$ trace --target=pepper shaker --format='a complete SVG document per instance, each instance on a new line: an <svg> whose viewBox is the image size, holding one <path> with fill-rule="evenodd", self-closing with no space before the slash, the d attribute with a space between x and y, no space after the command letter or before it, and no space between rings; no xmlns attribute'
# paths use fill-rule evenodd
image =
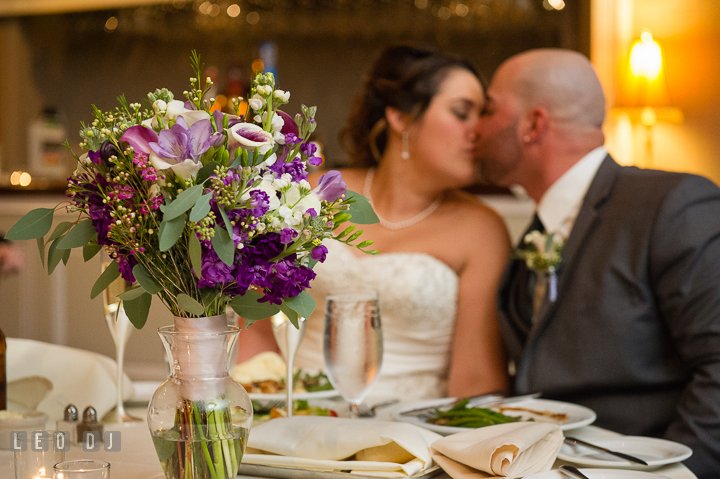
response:
<svg viewBox="0 0 720 479"><path fill-rule="evenodd" d="M86 433L91 433L94 437L93 445L102 441L103 435L103 423L98 421L96 410L91 406L87 406L83 412L82 422L78 423L76 428L77 434L77 441L79 445L83 443L90 444L86 437Z"/></svg>

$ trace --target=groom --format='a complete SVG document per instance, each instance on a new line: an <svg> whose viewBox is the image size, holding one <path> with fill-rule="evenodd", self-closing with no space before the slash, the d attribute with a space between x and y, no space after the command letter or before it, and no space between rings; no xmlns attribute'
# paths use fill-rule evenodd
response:
<svg viewBox="0 0 720 479"><path fill-rule="evenodd" d="M695 452L685 463L699 478L720 477L720 189L700 176L620 167L603 147L604 93L589 61L577 52L550 49L530 51L510 58L499 67L487 91L487 103L478 126L478 153L485 178L501 186L520 184L537 203L537 216L530 229L560 235L564 241L554 285L548 287L548 274L543 270L531 271L523 260L514 260L507 266L499 294L499 319L510 357L515 367L514 386L517 393L542 392L543 397L583 404L597 412L597 425L625 434L662 437L686 444Z"/></svg>

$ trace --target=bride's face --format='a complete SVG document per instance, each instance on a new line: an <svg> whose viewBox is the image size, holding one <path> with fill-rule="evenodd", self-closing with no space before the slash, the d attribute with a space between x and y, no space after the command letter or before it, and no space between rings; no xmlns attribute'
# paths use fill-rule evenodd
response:
<svg viewBox="0 0 720 479"><path fill-rule="evenodd" d="M429 175L448 186L464 186L472 183L477 177L477 167L474 155L474 146L476 137L475 128L484 103L484 96L482 87L476 76L464 69L454 69L447 74L424 114L408 128L410 161L416 161L421 166L427 169Z"/></svg>

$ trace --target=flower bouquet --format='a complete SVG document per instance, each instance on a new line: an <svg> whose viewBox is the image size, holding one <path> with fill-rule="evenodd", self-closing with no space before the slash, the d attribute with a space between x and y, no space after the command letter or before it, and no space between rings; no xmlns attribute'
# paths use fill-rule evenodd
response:
<svg viewBox="0 0 720 479"><path fill-rule="evenodd" d="M204 99L212 83L200 80L202 69L199 56L193 51L191 59L195 75L182 102L165 88L148 94L152 109L120 99L116 110L105 112L93 106L94 120L80 129L82 156L75 156L79 167L68 180L67 201L54 208L40 208L27 213L5 235L10 239L36 239L42 260L51 273L62 260L66 265L72 248L81 247L86 262L104 248L113 260L93 285L90 297L95 297L120 276L137 285L120 296L129 319L138 330L145 324L153 296L163 302L176 317L174 327L160 329L168 353L173 355L173 381L166 381L153 399L172 396L170 412L150 404L149 423L166 477L235 477L252 413L244 399L233 401L235 386L227 382L227 352L238 331L227 331L225 312L229 305L245 320L246 326L282 311L297 326L298 317L309 317L316 303L304 290L315 276L312 266L325 260L327 249L321 242L326 239L339 240L366 252L372 241L357 242L361 232L344 223L367 224L378 221L366 198L347 189L338 171L324 173L314 190L308 182L307 165L321 164L315 145L308 140L315 127L315 107L305 107L293 118L278 108L288 103L289 93L277 89L272 73L256 75L244 111L239 111L244 102L233 100L234 115L214 109L214 99ZM75 217L52 228L54 211L62 208Z"/></svg>

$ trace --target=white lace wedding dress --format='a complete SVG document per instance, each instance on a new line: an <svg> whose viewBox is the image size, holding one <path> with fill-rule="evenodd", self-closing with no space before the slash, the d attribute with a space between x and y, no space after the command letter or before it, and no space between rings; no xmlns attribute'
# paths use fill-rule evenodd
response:
<svg viewBox="0 0 720 479"><path fill-rule="evenodd" d="M387 397L415 400L446 396L451 344L457 309L458 278L455 272L443 262L427 254L406 252L359 256L361 252L336 241L325 241L329 251L325 263L316 264L317 276L308 291L317 302L315 312L308 320L305 336L295 359L295 366L308 370L324 370L323 341L325 298L328 294L371 288L379 293L384 345L384 354L380 377L370 394L373 398Z"/></svg>

